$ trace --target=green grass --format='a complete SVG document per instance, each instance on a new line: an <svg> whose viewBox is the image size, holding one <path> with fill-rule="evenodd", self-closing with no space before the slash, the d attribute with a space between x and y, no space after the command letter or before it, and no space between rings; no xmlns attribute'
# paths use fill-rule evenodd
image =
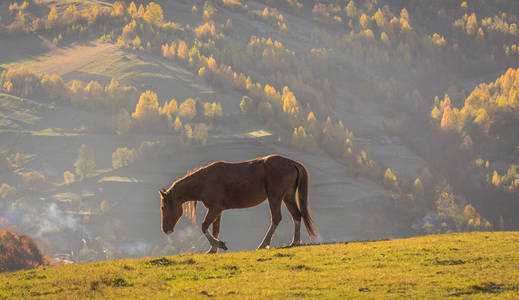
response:
<svg viewBox="0 0 519 300"><path fill-rule="evenodd" d="M519 232L498 232L494 233L472 233L437 235L414 238L372 242L356 242L220 254L215 255L189 254L158 258L132 259L92 263L0 274L0 298L26 298L30 297L47 298L140 298L144 299L171 298L195 299L214 298L224 299L233 298L278 299L302 297L348 299L367 298L438 299L442 298L507 299L519 299Z"/></svg>

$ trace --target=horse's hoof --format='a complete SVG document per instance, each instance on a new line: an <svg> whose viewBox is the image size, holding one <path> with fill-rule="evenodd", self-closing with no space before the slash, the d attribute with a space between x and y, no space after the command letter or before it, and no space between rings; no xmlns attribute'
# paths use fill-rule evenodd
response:
<svg viewBox="0 0 519 300"><path fill-rule="evenodd" d="M289 246L289 247L293 247L301 245L301 242L299 241L295 242L294 240Z"/></svg>

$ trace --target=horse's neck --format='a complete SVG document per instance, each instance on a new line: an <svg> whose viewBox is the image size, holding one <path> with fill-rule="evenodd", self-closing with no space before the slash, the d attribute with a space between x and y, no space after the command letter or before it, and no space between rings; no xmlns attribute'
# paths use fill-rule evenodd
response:
<svg viewBox="0 0 519 300"><path fill-rule="evenodd" d="M182 189L182 194L183 194L189 199L185 201L189 201L198 200L200 192L201 182L201 174L198 172L196 172L183 179L180 183L178 187Z"/></svg>

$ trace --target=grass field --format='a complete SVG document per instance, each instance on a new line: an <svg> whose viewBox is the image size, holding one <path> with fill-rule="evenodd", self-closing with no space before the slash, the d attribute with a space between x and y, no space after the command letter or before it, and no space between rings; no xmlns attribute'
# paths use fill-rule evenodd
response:
<svg viewBox="0 0 519 300"><path fill-rule="evenodd" d="M377 298L440 299L444 298L499 299L519 299L519 232L497 232L493 233L469 233L427 236L415 238L370 242L358 242L305 246L293 248L264 250L212 255L198 254L187 254L168 257L118 260L0 274L0 298L107 298L140 298L144 299L173 298L193 299L216 298L280 299L305 297L310 298L334 298L338 299Z"/></svg>

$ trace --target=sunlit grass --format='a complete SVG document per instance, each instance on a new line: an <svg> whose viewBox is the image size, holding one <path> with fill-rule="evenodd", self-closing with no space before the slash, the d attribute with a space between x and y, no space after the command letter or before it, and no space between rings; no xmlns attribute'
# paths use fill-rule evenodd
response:
<svg viewBox="0 0 519 300"><path fill-rule="evenodd" d="M519 297L519 232L500 233L471 233L428 236L417 238L372 242L359 242L242 252L215 255L189 254L160 258L149 258L101 262L19 272L0 274L0 297L15 298L38 297L63 298L182 298L187 299L211 297L222 299L233 298L294 298L298 297L343 299L370 298L383 298L436 299L454 297L488 299L511 299Z"/></svg>

